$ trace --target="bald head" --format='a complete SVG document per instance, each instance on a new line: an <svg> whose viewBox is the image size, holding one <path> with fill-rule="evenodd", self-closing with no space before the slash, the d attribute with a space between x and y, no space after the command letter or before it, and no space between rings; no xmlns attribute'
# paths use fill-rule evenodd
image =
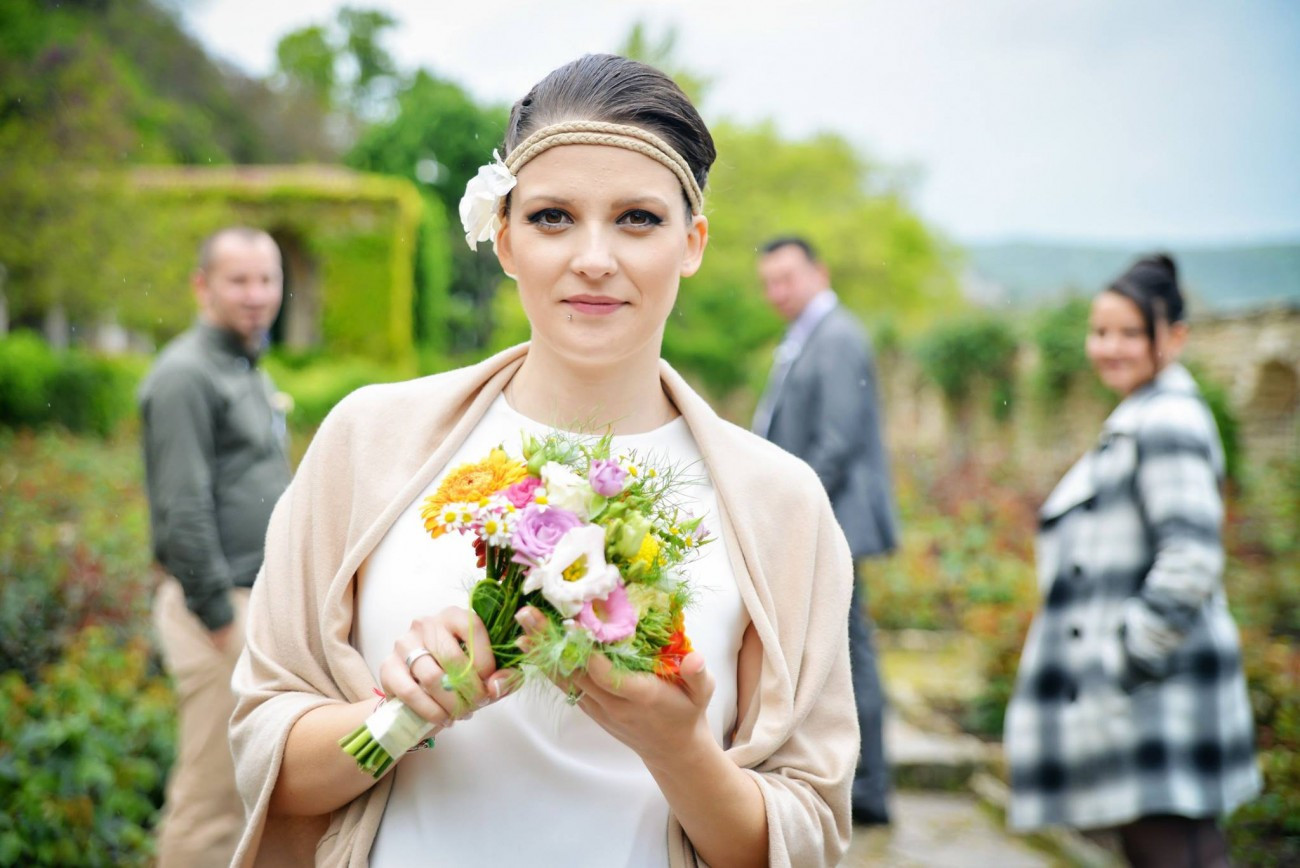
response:
<svg viewBox="0 0 1300 868"><path fill-rule="evenodd" d="M246 227L228 227L210 235L200 247L199 266L192 279L202 321L235 334L251 351L259 348L279 311L283 292L283 277L280 252L272 237L263 231Z"/></svg>

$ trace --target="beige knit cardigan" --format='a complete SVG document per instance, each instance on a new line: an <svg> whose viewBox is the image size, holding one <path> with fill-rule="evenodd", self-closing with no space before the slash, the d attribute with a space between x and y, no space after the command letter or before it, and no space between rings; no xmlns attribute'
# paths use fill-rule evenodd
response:
<svg viewBox="0 0 1300 868"><path fill-rule="evenodd" d="M362 656L349 640L354 618L354 574L407 506L437 475L521 364L528 350L523 344L470 367L407 382L366 387L347 397L324 421L270 521L264 566L250 597L247 644L233 679L239 702L231 724L237 781L249 818L233 865L365 866L391 789L391 775L328 817L296 818L268 815L268 802L278 776L288 733L300 716L321 705L369 699L375 684ZM730 556L740 594L764 647L759 685L726 755L757 780L764 798L770 838L770 865L800 867L837 864L851 835L850 786L859 746L847 643L847 618L853 575L849 551L816 475L801 461L718 416L666 362L661 365L662 383L696 439L718 495L717 527ZM702 864L675 818L666 833L672 867Z"/></svg>

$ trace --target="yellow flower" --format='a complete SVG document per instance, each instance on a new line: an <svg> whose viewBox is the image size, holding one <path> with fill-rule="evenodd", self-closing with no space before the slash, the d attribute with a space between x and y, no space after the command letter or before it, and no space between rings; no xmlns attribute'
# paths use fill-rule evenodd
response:
<svg viewBox="0 0 1300 868"><path fill-rule="evenodd" d="M660 551L660 541L652 534L647 533L643 539L637 553L633 559L633 563L637 562L644 563L647 568L652 568L655 564Z"/></svg>
<svg viewBox="0 0 1300 868"><path fill-rule="evenodd" d="M498 447L493 449L486 458L479 462L463 465L452 470L444 478L437 491L425 499L421 509L421 516L425 521L426 530L436 538L444 532L444 526L439 522L440 514L445 506L452 503L477 503L518 481L528 474L526 467L522 462L513 459Z"/></svg>

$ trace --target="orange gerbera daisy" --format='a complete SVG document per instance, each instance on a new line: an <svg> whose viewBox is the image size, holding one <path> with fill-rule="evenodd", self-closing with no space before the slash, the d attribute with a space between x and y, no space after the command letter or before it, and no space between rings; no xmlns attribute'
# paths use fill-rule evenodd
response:
<svg viewBox="0 0 1300 868"><path fill-rule="evenodd" d="M425 499L421 509L421 516L424 520L426 529L436 538L442 534L444 525L440 519L445 506L455 503L476 503L482 499L498 492L528 475L525 464L508 456L500 447L493 449L486 458L479 462L463 465L454 469L447 474L436 492Z"/></svg>

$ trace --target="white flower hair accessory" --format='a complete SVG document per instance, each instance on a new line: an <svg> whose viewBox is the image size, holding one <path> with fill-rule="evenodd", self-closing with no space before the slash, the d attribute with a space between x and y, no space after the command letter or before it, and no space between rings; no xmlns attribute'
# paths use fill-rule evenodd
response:
<svg viewBox="0 0 1300 868"><path fill-rule="evenodd" d="M466 191L459 204L459 213L467 243L471 250L476 250L478 242L494 240L500 228L500 215L503 198L515 187L517 180L507 167L496 150L493 150L493 161L481 167L476 176L467 183Z"/></svg>

